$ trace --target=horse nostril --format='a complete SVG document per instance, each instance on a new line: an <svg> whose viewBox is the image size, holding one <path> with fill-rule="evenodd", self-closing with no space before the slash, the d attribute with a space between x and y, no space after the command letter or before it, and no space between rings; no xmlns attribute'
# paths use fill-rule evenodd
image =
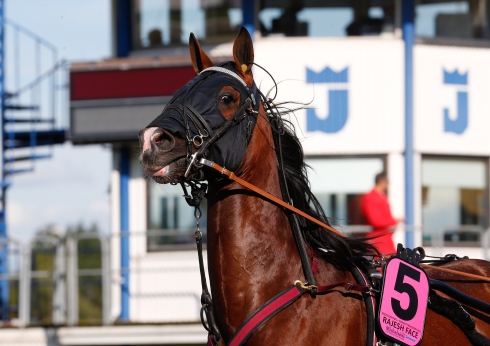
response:
<svg viewBox="0 0 490 346"><path fill-rule="evenodd" d="M155 130L151 136L151 137L150 141L153 148L155 146L161 151L167 152L173 149L175 145L175 140L174 136L167 131L164 130L159 128L160 129Z"/></svg>

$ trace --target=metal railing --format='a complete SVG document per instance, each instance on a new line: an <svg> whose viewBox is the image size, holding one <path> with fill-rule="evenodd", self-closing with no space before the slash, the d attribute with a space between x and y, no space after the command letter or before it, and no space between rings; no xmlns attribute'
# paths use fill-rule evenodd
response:
<svg viewBox="0 0 490 346"><path fill-rule="evenodd" d="M3 325L22 327L40 325L70 326L83 325L109 325L118 323L118 310L120 306L118 300L123 273L130 273L131 303L136 306L148 306L132 314L131 322L194 322L199 320L200 297L199 275L197 262L194 252L189 252L190 246L181 251L148 252L148 236L157 236L166 235L164 231L151 231L126 234L133 243L141 243L137 254L131 254L130 268L120 268L118 260L113 259L118 256L120 234L114 236L91 233L74 234L63 237L46 235L38 236L29 243L22 244L13 240L0 239L0 245L8 248L9 273L0 274L0 283L10 288L10 294L7 318L3 320ZM172 317L175 313L169 309L179 310L179 304L186 311L180 311L184 317ZM195 283L189 286L186 282L190 278ZM161 310L150 316L153 309Z"/></svg>
<svg viewBox="0 0 490 346"><path fill-rule="evenodd" d="M490 245L490 228L486 229L479 225L459 225L451 227L445 227L441 229L433 229L426 226L416 226L398 225L395 229L395 233L403 233L407 230L420 234L421 241L421 245L428 248L432 251L434 256L441 256L446 254L447 249L461 248L461 253L465 254L468 253L473 256L477 256L486 260L490 259L489 249ZM365 225L347 225L343 226L336 226L337 229L349 236L362 236L373 230L371 226Z"/></svg>
<svg viewBox="0 0 490 346"><path fill-rule="evenodd" d="M118 323L122 274L129 273L130 305L130 322L137 323L195 322L199 321L200 297L200 282L197 256L190 245L183 247L179 243L173 251L149 251L149 237L169 236L167 231L147 231L113 235L91 233L71 234L66 236L42 235L25 244L10 240L0 240L0 246L8 246L9 272L0 276L0 283L10 286L9 320L3 321L5 325L22 327L40 325L70 326L83 325L109 325ZM469 240L476 250L488 253L490 231L478 226L458 226L430 233L430 252ZM121 268L119 259L119 241L121 236L130 237L130 268ZM340 227L348 235L368 233L372 228L362 225ZM469 247L461 247L462 252L468 251ZM424 227L426 234L431 231ZM415 231L422 232L418 226Z"/></svg>

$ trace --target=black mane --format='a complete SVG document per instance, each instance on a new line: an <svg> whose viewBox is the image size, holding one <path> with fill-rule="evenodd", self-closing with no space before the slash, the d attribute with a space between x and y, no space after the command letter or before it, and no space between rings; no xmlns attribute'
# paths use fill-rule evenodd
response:
<svg viewBox="0 0 490 346"><path fill-rule="evenodd" d="M268 109L269 120L271 124L278 162L280 166L282 154L282 164L287 185L287 189L295 207L329 225L331 224L319 202L312 192L307 173L307 167L301 143L295 133L293 124L281 116L293 111L287 110L281 115L275 106ZM349 270L352 266L352 259L357 256L370 255L379 255L376 249L364 239L357 239L342 237L320 227L307 219L300 217L302 221L302 232L307 243L315 252L316 256L325 260L342 270Z"/></svg>

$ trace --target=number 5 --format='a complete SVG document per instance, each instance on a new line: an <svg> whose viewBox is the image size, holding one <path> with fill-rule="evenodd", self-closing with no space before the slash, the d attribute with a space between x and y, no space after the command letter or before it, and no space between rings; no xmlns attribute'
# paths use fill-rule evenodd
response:
<svg viewBox="0 0 490 346"><path fill-rule="evenodd" d="M400 318L404 320L408 321L414 318L417 312L418 304L418 296L416 291L414 287L408 283L404 282L404 279L406 276L418 282L420 281L420 272L417 271L401 262L396 279L394 290L400 293L404 293L408 294L409 300L409 305L407 309L402 308L399 300L392 297L391 300L393 312Z"/></svg>

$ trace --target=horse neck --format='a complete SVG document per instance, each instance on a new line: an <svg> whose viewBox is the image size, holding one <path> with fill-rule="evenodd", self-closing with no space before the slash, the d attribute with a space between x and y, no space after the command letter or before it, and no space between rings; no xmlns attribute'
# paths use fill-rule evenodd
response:
<svg viewBox="0 0 490 346"><path fill-rule="evenodd" d="M231 183L226 185L216 186L210 185L208 217L208 264L212 293L215 304L216 314L224 331L232 330L257 308L280 291L291 286L294 280L302 278L301 264L288 220L282 209L252 193L236 183ZM260 116L242 163L235 173L243 179L263 189L276 196L281 197L272 133L267 120Z"/></svg>

